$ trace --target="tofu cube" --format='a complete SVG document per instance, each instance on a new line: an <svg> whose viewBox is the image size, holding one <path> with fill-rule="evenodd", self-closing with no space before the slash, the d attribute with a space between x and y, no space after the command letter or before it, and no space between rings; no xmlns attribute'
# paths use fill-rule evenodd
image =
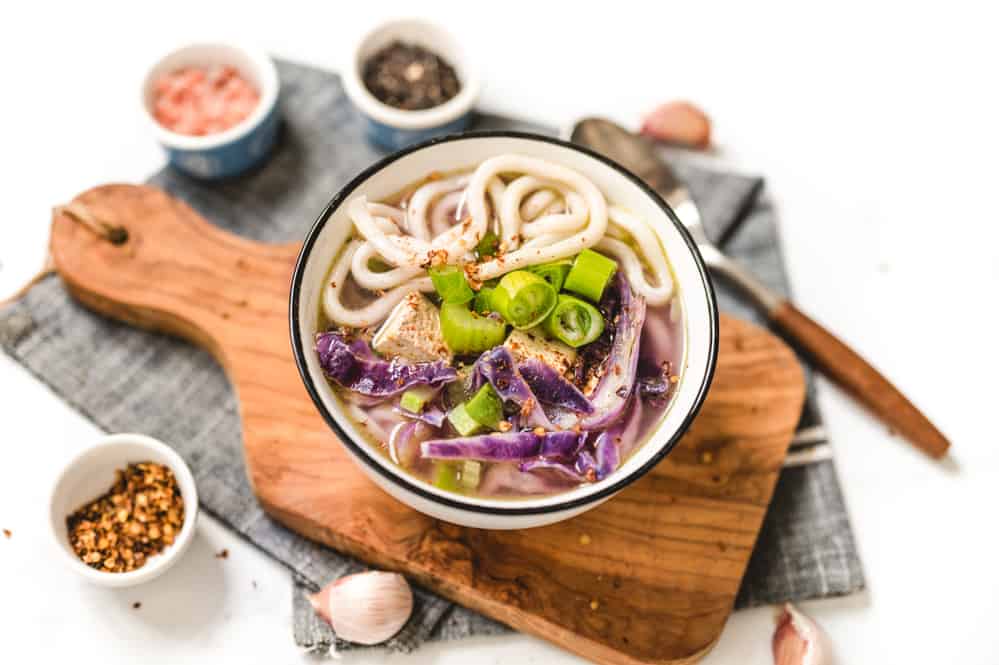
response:
<svg viewBox="0 0 999 665"><path fill-rule="evenodd" d="M545 338L539 335L533 335L524 331L514 330L505 341L504 346L508 348L517 362L533 358L540 360L564 376L576 360L576 350L559 341Z"/></svg>
<svg viewBox="0 0 999 665"><path fill-rule="evenodd" d="M412 292L405 297L391 312L374 336L372 346L378 353L386 357L399 357L414 362L451 361L451 354L443 338L438 309L422 293Z"/></svg>

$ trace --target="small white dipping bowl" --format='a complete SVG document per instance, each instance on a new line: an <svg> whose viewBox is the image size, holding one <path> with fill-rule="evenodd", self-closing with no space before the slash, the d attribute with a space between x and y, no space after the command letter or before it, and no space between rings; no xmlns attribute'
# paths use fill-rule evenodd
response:
<svg viewBox="0 0 999 665"><path fill-rule="evenodd" d="M566 519L598 505L657 465L689 427L704 400L714 372L718 339L718 311L706 268L693 240L666 203L637 177L615 163L584 148L549 137L515 132L476 132L433 140L391 155L361 173L334 197L307 235L293 274L290 303L290 326L294 355L304 382L317 408L362 470L385 491L416 510L446 521L477 528L516 529L545 525ZM332 260L353 226L344 204L360 194L378 202L433 172L446 172L473 167L486 159L504 153L516 153L547 160L575 170L592 180L608 199L651 223L659 234L669 256L679 288L686 339L685 364L676 394L662 420L649 437L618 469L603 480L552 495L509 499L478 497L447 492L406 473L370 444L350 417L323 375L314 347L321 299Z"/></svg>
<svg viewBox="0 0 999 665"><path fill-rule="evenodd" d="M162 442L142 434L122 433L107 436L74 457L60 474L53 488L49 509L52 534L65 562L88 581L105 587L127 587L149 581L164 573L180 558L193 539L198 509L198 497L193 475L188 467L178 454ZM95 569L83 563L73 550L69 540L66 518L76 510L107 492L116 480L115 471L137 462L153 462L169 467L173 472L184 500L185 516L183 525L173 544L168 546L160 553L149 558L145 566L129 572L107 572Z"/></svg>

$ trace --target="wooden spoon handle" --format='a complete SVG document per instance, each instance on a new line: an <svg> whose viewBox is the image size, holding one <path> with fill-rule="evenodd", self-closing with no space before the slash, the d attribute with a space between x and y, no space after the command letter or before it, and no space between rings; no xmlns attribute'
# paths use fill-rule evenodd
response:
<svg viewBox="0 0 999 665"><path fill-rule="evenodd" d="M944 457L949 447L949 441L909 400L869 363L830 332L798 309L786 299L769 311L772 321L811 358L814 364L880 418L933 458Z"/></svg>

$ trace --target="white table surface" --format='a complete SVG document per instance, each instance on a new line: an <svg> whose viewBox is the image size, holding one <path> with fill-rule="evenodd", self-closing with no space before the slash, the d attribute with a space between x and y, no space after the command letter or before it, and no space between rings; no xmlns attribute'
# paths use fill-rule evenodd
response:
<svg viewBox="0 0 999 665"><path fill-rule="evenodd" d="M838 2L819 11L796 2L781 6L655 3L656 11L632 3L571 3L572 16L545 3L423 3L417 5L430 18L449 23L481 60L486 86L481 106L559 124L589 110L635 124L641 111L660 101L689 97L714 117L718 160L763 175L779 207L788 265L799 302L880 366L951 437L955 448L950 465L934 464L896 439L827 383L820 394L869 584L869 592L852 598L803 604L828 629L844 663L997 662L999 506L999 441L994 429L999 235L996 207L997 102L995 21L945 2L926 10ZM118 5L17 3L0 26L0 80L5 88L1 148L0 294L10 293L43 263L50 207L99 182L140 180L163 161L137 111L137 85L146 64L171 45L196 37L231 37L258 42L277 54L337 69L356 31L384 17L410 13L410 2L314 4L283 2L264 7L204 2ZM3 397L0 470L0 526L13 532L0 540L0 632L4 662L123 663L237 662L308 663L290 639L290 579L282 567L210 519L202 519L194 546L177 568L153 584L117 592L87 587L59 563L47 536L44 512L49 486L63 459L93 441L98 430L0 353L0 390ZM345 656L346 663L570 663L579 659L531 637L519 635L426 646L407 658L373 650ZM736 612L707 663L769 663L772 610Z"/></svg>

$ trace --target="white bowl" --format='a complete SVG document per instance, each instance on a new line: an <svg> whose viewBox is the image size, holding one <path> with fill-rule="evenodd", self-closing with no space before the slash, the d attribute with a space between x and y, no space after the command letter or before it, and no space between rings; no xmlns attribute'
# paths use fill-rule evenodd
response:
<svg viewBox="0 0 999 665"><path fill-rule="evenodd" d="M198 497L193 475L188 467L178 454L162 442L141 434L122 433L107 436L73 458L59 476L52 490L49 513L53 537L67 564L87 580L95 584L108 587L123 587L136 585L154 579L174 565L193 540L198 509ZM185 515L182 527L174 542L157 555L150 557L145 565L133 571L116 573L94 569L82 562L73 550L69 540L66 517L90 501L104 494L113 485L116 470L125 468L128 463L148 461L165 465L173 471L184 501Z"/></svg>
<svg viewBox="0 0 999 665"><path fill-rule="evenodd" d="M151 67L142 84L141 97L142 105L155 137L166 152L171 165L195 177L203 179L216 179L234 176L255 166L268 156L276 142L280 121L278 102L280 85L276 67L267 54L257 49L222 43L195 43L178 48L162 58ZM162 75L184 67L208 67L232 65L258 90L260 97L258 105L247 118L225 131L203 136L194 136L175 133L162 126L153 115L153 93L156 79Z"/></svg>
<svg viewBox="0 0 999 665"><path fill-rule="evenodd" d="M292 278L290 320L293 349L301 376L315 404L362 470L388 493L417 510L440 519L472 527L499 529L525 528L557 522L594 507L651 469L666 455L689 426L703 402L713 374L717 354L718 316L714 294L702 259L692 239L666 203L638 178L610 160L578 146L548 137L512 132L480 132L434 140L391 155L360 174L333 198L306 237ZM653 224L662 239L673 266L682 304L686 334L686 361L677 392L663 420L650 437L618 470L603 480L554 495L520 499L497 499L466 496L443 491L402 471L369 443L345 411L324 377L314 349L322 291L335 253L352 227L343 203L361 194L377 202L434 171L447 172L471 166L502 153L517 153L549 160L572 168L591 179L611 200Z"/></svg>
<svg viewBox="0 0 999 665"><path fill-rule="evenodd" d="M364 35L354 46L351 61L343 77L344 89L352 103L365 118L368 140L390 150L396 150L431 138L461 131L466 127L470 119L472 108L479 96L481 85L468 54L458 41L442 28L422 20L409 19L386 22ZM461 83L461 89L455 97L436 107L417 111L397 109L381 102L368 91L362 79L362 70L366 61L375 53L396 40L421 46L441 56L454 67Z"/></svg>

